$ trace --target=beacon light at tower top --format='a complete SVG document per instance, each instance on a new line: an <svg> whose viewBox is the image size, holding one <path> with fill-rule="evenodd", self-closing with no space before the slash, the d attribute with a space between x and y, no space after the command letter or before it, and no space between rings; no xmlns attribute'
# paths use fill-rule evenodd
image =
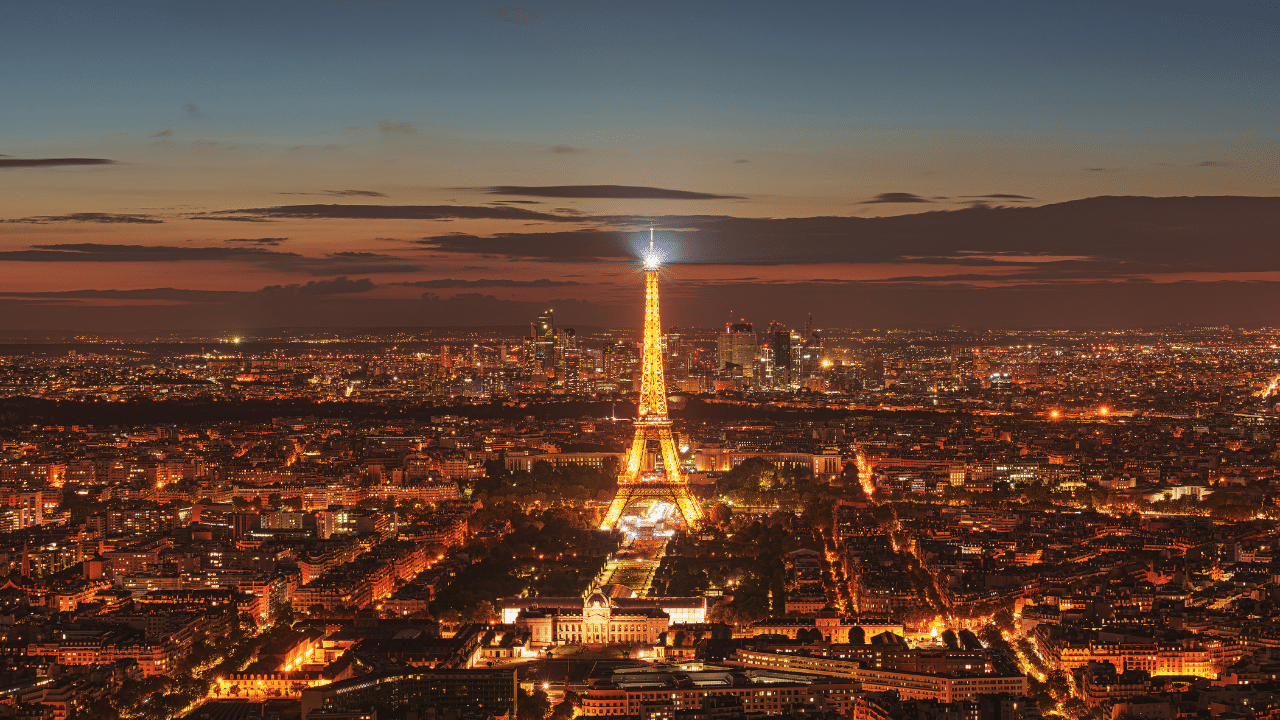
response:
<svg viewBox="0 0 1280 720"><path fill-rule="evenodd" d="M646 270L654 271L659 269L662 261L662 255L654 246L654 229L651 224L650 231L649 247L644 256L644 265Z"/></svg>

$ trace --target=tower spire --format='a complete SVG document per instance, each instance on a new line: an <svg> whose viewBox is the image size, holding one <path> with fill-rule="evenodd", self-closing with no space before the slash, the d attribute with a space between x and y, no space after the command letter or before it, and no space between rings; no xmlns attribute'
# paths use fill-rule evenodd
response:
<svg viewBox="0 0 1280 720"><path fill-rule="evenodd" d="M610 530L615 527L628 505L643 499L671 502L689 527L699 526L702 516L701 507L691 493L677 454L669 417L664 371L658 290L659 266L652 251L645 263L646 286L640 393L634 440L625 458L618 482L619 487L602 526ZM663 468L662 472L641 468L648 455L649 441L656 441ZM653 240L653 229L651 225L651 249Z"/></svg>

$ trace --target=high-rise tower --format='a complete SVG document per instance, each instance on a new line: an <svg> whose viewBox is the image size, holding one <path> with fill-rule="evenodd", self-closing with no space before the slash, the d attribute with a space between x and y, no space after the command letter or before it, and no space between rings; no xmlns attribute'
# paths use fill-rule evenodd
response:
<svg viewBox="0 0 1280 720"><path fill-rule="evenodd" d="M700 525L702 517L701 507L691 493L677 454L668 412L659 306L658 280L660 260L653 247L653 231L651 226L650 251L645 260L646 289L644 330L640 380L640 395L634 438L618 480L618 490L602 525L606 529L614 529L628 505L648 499L670 502L679 511L686 525L692 528ZM650 442L656 442L662 470L644 468Z"/></svg>

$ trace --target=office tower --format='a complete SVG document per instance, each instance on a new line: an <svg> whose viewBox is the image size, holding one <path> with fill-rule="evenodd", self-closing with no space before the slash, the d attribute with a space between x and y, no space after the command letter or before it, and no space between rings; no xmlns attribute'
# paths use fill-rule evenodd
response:
<svg viewBox="0 0 1280 720"><path fill-rule="evenodd" d="M533 371L540 371L548 376L555 376L555 329L552 310L549 310L538 316L532 324L531 335L533 339L534 352Z"/></svg>
<svg viewBox="0 0 1280 720"><path fill-rule="evenodd" d="M781 389L789 387L792 375L792 362L791 333L782 325L778 323L771 323L769 333L766 340L772 367L772 373L773 387Z"/></svg>
<svg viewBox="0 0 1280 720"><path fill-rule="evenodd" d="M751 377L753 372L758 350L756 339L752 324L741 321L737 323L726 323L726 331L718 336L718 350L717 371L723 371L728 365L735 365L741 368L742 377Z"/></svg>
<svg viewBox="0 0 1280 720"><path fill-rule="evenodd" d="M633 389L636 385L639 363L639 354L634 343L621 341L607 344L602 349L602 365L605 380L614 384L617 389L625 392Z"/></svg>
<svg viewBox="0 0 1280 720"><path fill-rule="evenodd" d="M666 333L664 346L667 363L668 379L684 379L689 376L693 360L693 346L686 333L677 327L673 327Z"/></svg>

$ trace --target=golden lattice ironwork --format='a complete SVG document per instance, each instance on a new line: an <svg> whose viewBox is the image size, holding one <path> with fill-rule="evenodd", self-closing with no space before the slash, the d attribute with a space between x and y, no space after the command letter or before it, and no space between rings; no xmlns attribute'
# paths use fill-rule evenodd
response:
<svg viewBox="0 0 1280 720"><path fill-rule="evenodd" d="M627 506L644 499L664 500L676 506L687 526L696 528L702 520L702 509L691 493L679 460L668 414L661 332L658 283L659 263L653 249L651 228L650 257L645 261L646 295L640 397L634 437L618 480L618 490L608 511L602 527L613 530ZM656 441L663 467L661 472L643 470L650 441Z"/></svg>

